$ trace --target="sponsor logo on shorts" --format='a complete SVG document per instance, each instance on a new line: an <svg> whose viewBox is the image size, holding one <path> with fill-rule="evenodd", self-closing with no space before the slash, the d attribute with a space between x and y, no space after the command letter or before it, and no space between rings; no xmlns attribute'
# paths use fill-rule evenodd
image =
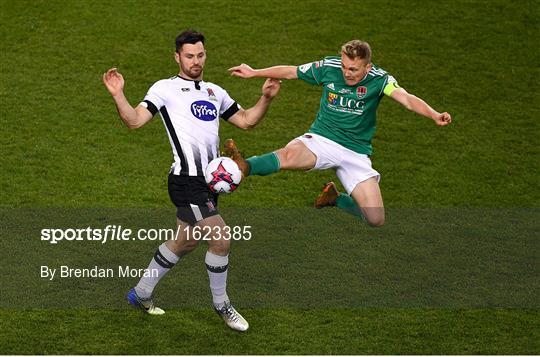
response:
<svg viewBox="0 0 540 357"><path fill-rule="evenodd" d="M212 212L216 210L214 203L212 201L208 200L206 203L207 207L208 208L210 212Z"/></svg>

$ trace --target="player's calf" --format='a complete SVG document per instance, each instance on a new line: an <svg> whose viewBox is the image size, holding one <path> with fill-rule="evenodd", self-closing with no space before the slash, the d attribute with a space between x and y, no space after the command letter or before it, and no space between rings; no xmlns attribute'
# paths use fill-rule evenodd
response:
<svg viewBox="0 0 540 357"><path fill-rule="evenodd" d="M337 189L336 185L332 182L328 182L324 186L322 191L316 199L314 206L319 209L325 207L332 206L336 206L344 211L361 219L367 223L370 227L381 227L385 221L385 216L384 207L366 207L361 208L352 197L344 193L340 193Z"/></svg>
<svg viewBox="0 0 540 357"><path fill-rule="evenodd" d="M179 257L182 257L187 254L194 250L198 245L199 241L195 239L191 235L188 237L178 237L178 236L174 239L170 240L165 243L168 248L175 254Z"/></svg>
<svg viewBox="0 0 540 357"><path fill-rule="evenodd" d="M206 255L205 262L209 278L214 310L220 315L226 324L231 328L238 331L244 331L248 329L249 325L245 319L237 312L231 304L226 291L227 281L228 263L229 265L228 255L222 256L215 254L209 250Z"/></svg>

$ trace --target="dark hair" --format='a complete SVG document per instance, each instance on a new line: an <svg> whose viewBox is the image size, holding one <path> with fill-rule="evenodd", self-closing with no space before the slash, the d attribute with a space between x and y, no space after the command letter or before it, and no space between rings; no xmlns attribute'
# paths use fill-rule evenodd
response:
<svg viewBox="0 0 540 357"><path fill-rule="evenodd" d="M204 44L205 39L203 34L192 29L189 29L184 31L178 35L175 42L176 44L176 52L179 52L184 44L188 43L189 44L196 44L197 42L201 42Z"/></svg>

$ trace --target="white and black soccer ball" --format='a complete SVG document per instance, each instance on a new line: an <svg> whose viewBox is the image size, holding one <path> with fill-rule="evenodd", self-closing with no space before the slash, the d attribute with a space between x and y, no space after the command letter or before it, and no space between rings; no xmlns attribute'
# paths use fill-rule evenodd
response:
<svg viewBox="0 0 540 357"><path fill-rule="evenodd" d="M221 194L223 193L227 194L233 192L240 184L242 177L241 171L237 164L231 159L227 157L220 157L211 161L206 168L205 173L205 180L209 187L213 192Z"/></svg>

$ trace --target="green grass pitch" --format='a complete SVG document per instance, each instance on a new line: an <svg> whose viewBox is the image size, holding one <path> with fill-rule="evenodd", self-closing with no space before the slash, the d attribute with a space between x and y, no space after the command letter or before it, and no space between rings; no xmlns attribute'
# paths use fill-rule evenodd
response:
<svg viewBox="0 0 540 357"><path fill-rule="evenodd" d="M540 107L538 50L540 6L537 1L294 1L30 1L0 0L1 67L0 169L0 354L539 354L538 211L539 202L538 149ZM101 74L113 65L126 77L126 96L135 105L154 81L177 74L172 45L179 31L192 26L207 34L205 79L224 87L244 108L256 103L263 80L243 80L228 76L228 67L244 62L256 67L306 63L337 52L341 44L356 37L368 41L373 49L373 62L391 73L404 88L454 117L452 125L442 129L385 98L380 106L372 162L382 176L381 187L388 212L387 226L375 231L338 212L309 208L322 183L335 178L334 172L284 172L268 177L249 177L235 193L220 200L222 215L232 224L254 224L254 240L233 245L229 291L252 326L244 335L228 330L211 310L201 247L165 278L157 293L169 312L163 317L153 319L129 308L121 299L134 280L48 283L38 278L38 265L68 261L94 265L119 261L145 266L157 244L148 242L119 245L66 244L55 246L39 241L40 228L57 225L105 225L116 220L134 224L135 217L153 217L144 223L172 225L175 216L166 191L166 176L171 160L170 145L158 116L138 131L128 131L117 117L113 102L101 82ZM286 81L263 122L253 131L243 132L222 122L221 138L233 137L247 156L273 151L307 130L318 108L320 89L298 81Z"/></svg>

